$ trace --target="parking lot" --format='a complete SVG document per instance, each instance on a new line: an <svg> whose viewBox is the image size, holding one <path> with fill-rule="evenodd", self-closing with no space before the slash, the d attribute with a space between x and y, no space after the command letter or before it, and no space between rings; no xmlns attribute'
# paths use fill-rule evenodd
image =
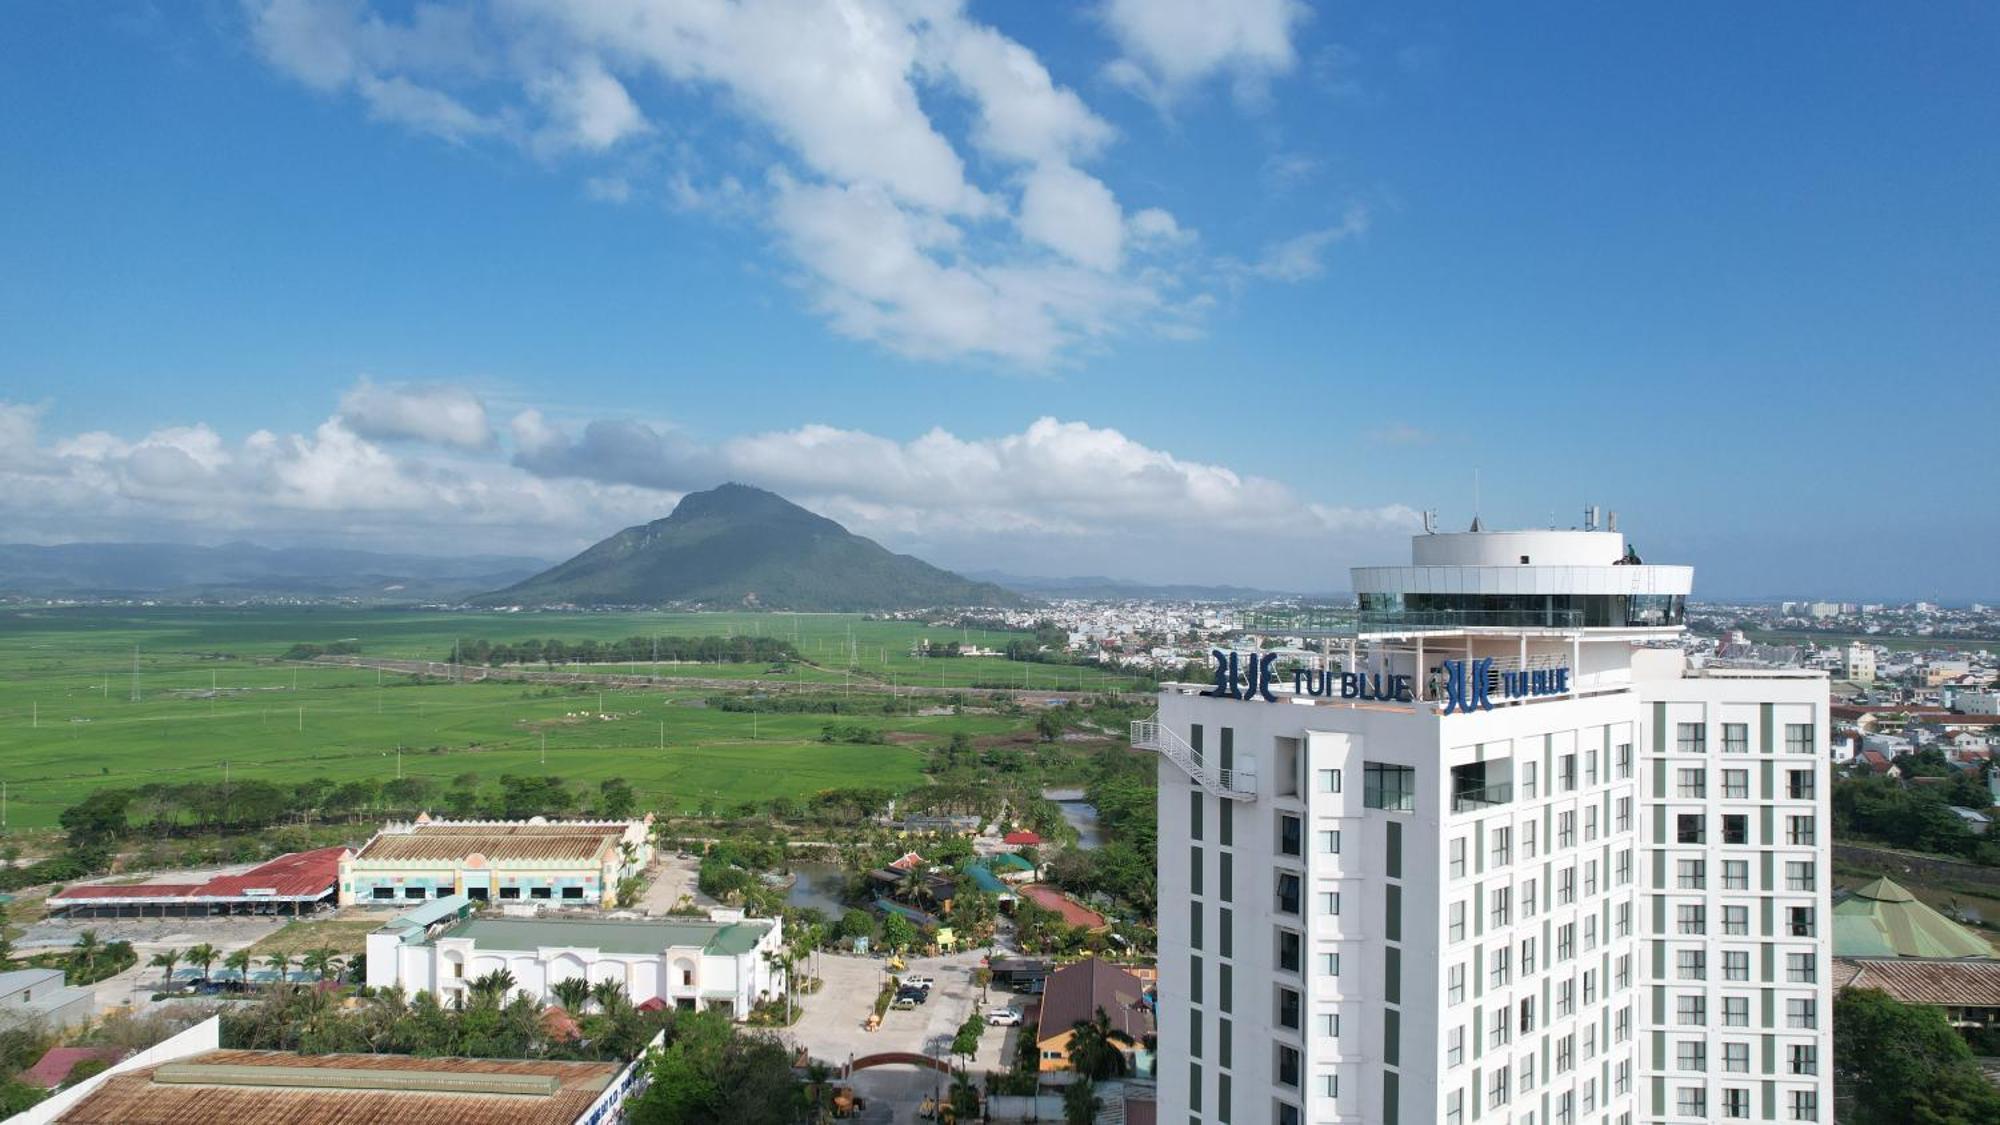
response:
<svg viewBox="0 0 2000 1125"><path fill-rule="evenodd" d="M910 959L905 974L929 975L935 982L928 1000L913 1010L888 1010L878 1030L868 1032L864 1025L889 971L884 959L827 954L820 958L819 973L825 983L819 992L802 998L802 1014L786 1035L814 1058L837 1068L857 1058L892 1052L948 1057L952 1038L967 1016L980 1005L981 990L971 979L984 954L977 950L945 957ZM913 1122L920 1102L949 1079L912 1066L891 1066L861 1071L854 1078L857 1091L869 1104L864 1121ZM974 1076L1006 1067L1022 1028L987 1027L970 1068ZM1020 999L1003 990L992 990L990 1004L1004 1007Z"/></svg>

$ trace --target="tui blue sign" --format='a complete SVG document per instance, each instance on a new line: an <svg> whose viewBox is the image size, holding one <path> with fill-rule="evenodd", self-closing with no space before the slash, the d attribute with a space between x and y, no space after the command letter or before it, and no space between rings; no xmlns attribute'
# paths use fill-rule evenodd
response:
<svg viewBox="0 0 2000 1125"><path fill-rule="evenodd" d="M1497 683L1502 698L1519 699L1566 694L1569 690L1569 667L1493 672L1494 658L1480 658L1471 660L1449 660L1442 662L1446 677L1444 714L1493 709L1492 692Z"/></svg>

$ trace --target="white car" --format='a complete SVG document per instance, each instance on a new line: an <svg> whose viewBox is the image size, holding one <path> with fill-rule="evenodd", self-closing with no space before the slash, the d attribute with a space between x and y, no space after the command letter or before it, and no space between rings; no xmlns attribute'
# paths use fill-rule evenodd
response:
<svg viewBox="0 0 2000 1125"><path fill-rule="evenodd" d="M934 987L934 982L932 978L926 975L910 975L901 979L901 987L918 988L928 990Z"/></svg>
<svg viewBox="0 0 2000 1125"><path fill-rule="evenodd" d="M1011 1007L988 1010L985 1021L990 1025L997 1026L1016 1026L1020 1024L1022 1019L1022 1014L1019 1009Z"/></svg>

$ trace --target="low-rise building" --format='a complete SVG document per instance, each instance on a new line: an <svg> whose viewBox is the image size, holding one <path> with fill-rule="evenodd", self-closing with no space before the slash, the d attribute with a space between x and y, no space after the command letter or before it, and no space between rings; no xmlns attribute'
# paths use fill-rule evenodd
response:
<svg viewBox="0 0 2000 1125"><path fill-rule="evenodd" d="M1128 1071L1134 1070L1137 1055L1152 1029L1152 1013L1145 1001L1145 985L1136 976L1115 965L1093 958L1057 969L1047 975L1035 1034L1041 1072L1070 1070L1068 1047L1077 1024L1093 1022L1101 1010L1110 1027L1109 1036L1128 1054Z"/></svg>
<svg viewBox="0 0 2000 1125"><path fill-rule="evenodd" d="M342 905L411 902L461 894L475 902L538 902L616 907L619 881L642 870L652 857L650 814L644 821L546 820L538 817L525 821L449 821L420 817L414 822L389 823L358 851L339 863L339 900Z"/></svg>
<svg viewBox="0 0 2000 1125"><path fill-rule="evenodd" d="M340 865L353 855L347 848L332 847L284 855L240 872L218 875L202 881L152 881L141 883L87 883L68 886L47 898L49 913L77 917L189 917L253 914L307 914L333 905Z"/></svg>
<svg viewBox="0 0 2000 1125"><path fill-rule="evenodd" d="M32 968L0 972L0 1027L29 1024L52 1030L81 1025L92 1017L95 1008L94 993L90 988L67 986L64 970Z"/></svg>
<svg viewBox="0 0 2000 1125"><path fill-rule="evenodd" d="M758 1002L781 997L787 986L784 971L773 962L782 947L781 923L774 919L752 919L735 910L714 910L709 917L624 920L567 917L541 918L492 917L474 913L471 900L455 896L430 903L387 924L367 937L366 974L370 987L400 986L407 992L428 991L448 1002L486 975L503 969L513 977L513 989L547 1002L556 983L569 978L617 982L635 1005L654 999L682 1009L720 1009L741 1020Z"/></svg>

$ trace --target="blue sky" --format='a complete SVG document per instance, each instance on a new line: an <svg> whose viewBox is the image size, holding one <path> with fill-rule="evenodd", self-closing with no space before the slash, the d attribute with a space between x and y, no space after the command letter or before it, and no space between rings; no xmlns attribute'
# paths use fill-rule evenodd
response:
<svg viewBox="0 0 2000 1125"><path fill-rule="evenodd" d="M823 5L606 3L594 9L258 1L241 5L36 4L14 11L0 53L0 511L22 540L185 538L561 555L726 477L767 484L893 546L960 568L1340 589L1348 565L1399 559L1419 508L1469 520L1475 469L1488 524L1572 524L1586 501L1610 506L1649 559L1692 562L1708 595L1995 598L2000 505L1989 498L2000 390L2000 231L1991 206L2000 167L2000 12L1984 6L1234 4L1225 20L1195 3L1059 5L853 0L843 20Z"/></svg>

